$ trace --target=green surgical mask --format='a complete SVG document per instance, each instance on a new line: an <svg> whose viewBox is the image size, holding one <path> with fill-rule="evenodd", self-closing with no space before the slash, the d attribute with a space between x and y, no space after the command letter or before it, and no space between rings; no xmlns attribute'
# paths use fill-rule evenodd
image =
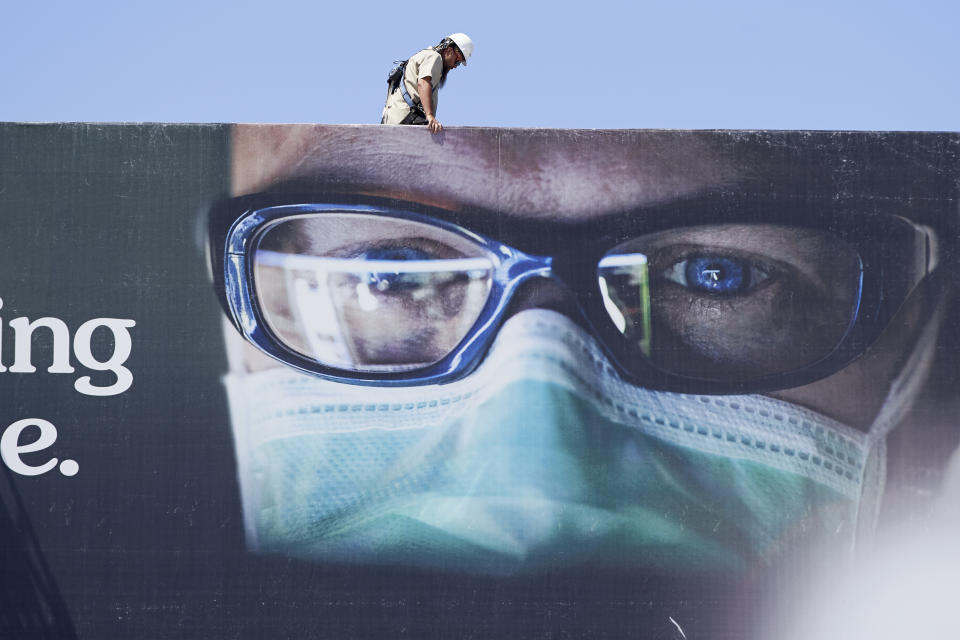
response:
<svg viewBox="0 0 960 640"><path fill-rule="evenodd" d="M692 396L651 391L627 385L615 375L589 337L563 315L531 309L509 319L483 366L465 380L444 386L395 389L342 386L279 369L226 379L231 403L248 542L255 549L342 563L382 563L485 573L508 574L571 566L634 567L688 573L741 573L775 566L788 558L847 555L879 492L883 455L871 455L869 436L799 407L760 396Z"/></svg>

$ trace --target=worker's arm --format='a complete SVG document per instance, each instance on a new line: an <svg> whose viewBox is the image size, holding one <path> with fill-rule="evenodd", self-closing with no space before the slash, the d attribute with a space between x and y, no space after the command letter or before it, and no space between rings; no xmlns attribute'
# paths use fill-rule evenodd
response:
<svg viewBox="0 0 960 640"><path fill-rule="evenodd" d="M438 133L442 128L441 123L435 118L432 100L432 88L431 77L427 76L418 80L417 87L421 105L428 122L427 126L431 133Z"/></svg>

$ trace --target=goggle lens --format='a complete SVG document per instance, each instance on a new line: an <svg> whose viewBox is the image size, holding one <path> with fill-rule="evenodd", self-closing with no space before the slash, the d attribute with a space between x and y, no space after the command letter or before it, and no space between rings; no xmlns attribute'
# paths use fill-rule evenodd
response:
<svg viewBox="0 0 960 640"><path fill-rule="evenodd" d="M326 366L357 372L398 372L424 367L444 358L459 344L477 321L490 295L494 265L483 249L457 234L432 225L395 218L343 213L287 218L271 226L262 236L253 255L254 282L263 317L271 332L289 349Z"/></svg>
<svg viewBox="0 0 960 640"><path fill-rule="evenodd" d="M624 339L631 357L643 359L661 371L690 378L749 380L800 369L826 358L841 343L856 315L860 297L861 265L857 250L836 236L824 230L760 224L743 225L723 224L686 227L651 234L616 245L598 264L598 278L605 309Z"/></svg>

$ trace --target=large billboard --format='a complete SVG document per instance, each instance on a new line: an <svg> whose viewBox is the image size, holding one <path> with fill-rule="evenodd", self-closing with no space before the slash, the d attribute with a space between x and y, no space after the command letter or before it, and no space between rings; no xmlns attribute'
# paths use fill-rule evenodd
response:
<svg viewBox="0 0 960 640"><path fill-rule="evenodd" d="M896 584L903 572L883 572L880 557L913 555L895 540L956 532L949 523L951 456L957 447L957 338L953 275L957 261L960 134L926 133L577 130L454 128L433 136L420 127L287 125L7 125L0 127L0 210L4 223L0 334L3 584L0 631L17 638L316 638L585 637L712 638L811 637L797 621L825 615L817 597L863 576ZM930 543L945 567L957 558ZM933 568L917 560L921 582Z"/></svg>

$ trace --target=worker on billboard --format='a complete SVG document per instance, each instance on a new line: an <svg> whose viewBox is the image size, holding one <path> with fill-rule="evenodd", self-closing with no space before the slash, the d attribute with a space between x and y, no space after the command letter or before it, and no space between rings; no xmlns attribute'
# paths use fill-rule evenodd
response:
<svg viewBox="0 0 960 640"><path fill-rule="evenodd" d="M380 124L403 124L426 125L432 133L438 133L443 127L436 117L439 90L445 85L448 72L461 64L465 66L473 51L473 41L465 33L455 33L446 37L436 46L422 50L396 66L388 76L388 93Z"/></svg>

